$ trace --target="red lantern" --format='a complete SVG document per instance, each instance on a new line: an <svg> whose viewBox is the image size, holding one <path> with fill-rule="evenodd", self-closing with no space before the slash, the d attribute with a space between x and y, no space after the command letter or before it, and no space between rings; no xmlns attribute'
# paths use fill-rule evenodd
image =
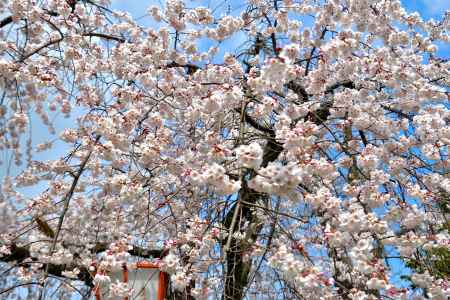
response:
<svg viewBox="0 0 450 300"><path fill-rule="evenodd" d="M160 271L157 264L144 261L135 264L131 267L124 266L122 271L107 273L113 283L117 280L127 283L129 287L133 290L131 297L125 297L124 300L164 300L166 294L168 283L168 277L167 273ZM105 286L96 285L95 290L95 294L96 300L103 300L108 299L109 289ZM119 299L118 297L114 299Z"/></svg>

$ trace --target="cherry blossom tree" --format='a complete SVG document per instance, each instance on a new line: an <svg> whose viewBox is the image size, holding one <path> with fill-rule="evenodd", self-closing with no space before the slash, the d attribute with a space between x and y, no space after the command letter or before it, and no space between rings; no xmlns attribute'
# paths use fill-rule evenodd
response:
<svg viewBox="0 0 450 300"><path fill-rule="evenodd" d="M449 43L450 13L437 20L424 21L418 13L407 13L398 0L251 0L234 2L169 0L146 9L146 26L126 13L111 10L109 0L8 0L0 2L0 145L3 167L21 171L4 177L1 185L0 254L1 267L0 294L1 299L85 299L91 297L96 284L109 284L112 296L131 294L128 284L111 280L107 273L142 258L154 262L170 275L168 299L404 299L447 299L450 294L448 265L450 249L449 220L450 179L448 149L450 141L449 62L438 54L437 44ZM60 131L58 125L65 116L70 125ZM40 125L38 134L31 131Z"/></svg>

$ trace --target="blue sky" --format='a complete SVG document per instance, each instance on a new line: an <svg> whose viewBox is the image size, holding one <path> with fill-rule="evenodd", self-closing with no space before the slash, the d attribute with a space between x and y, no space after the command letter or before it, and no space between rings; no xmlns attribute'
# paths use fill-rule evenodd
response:
<svg viewBox="0 0 450 300"><path fill-rule="evenodd" d="M436 18L443 14L446 10L450 9L450 2L447 0L401 0L402 4L406 7L408 11L417 11L426 19L432 18Z"/></svg>

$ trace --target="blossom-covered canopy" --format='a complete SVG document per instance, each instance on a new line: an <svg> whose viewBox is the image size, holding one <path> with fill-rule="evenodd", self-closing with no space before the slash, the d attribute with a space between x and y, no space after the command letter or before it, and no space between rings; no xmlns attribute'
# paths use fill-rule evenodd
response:
<svg viewBox="0 0 450 300"><path fill-rule="evenodd" d="M0 2L0 142L2 178L0 193L0 298L79 299L92 295L95 284L108 284L111 297L134 296L131 284L112 280L107 273L142 259L153 262L170 275L169 299L409 299L413 296L444 300L449 297L450 227L450 181L448 147L450 142L449 63L436 45L448 45L450 21L448 12L441 19L424 21L418 13L407 13L398 0L337 0L157 1L163 3L142 9L143 18L135 19L125 12L112 11L108 0L8 0Z"/></svg>

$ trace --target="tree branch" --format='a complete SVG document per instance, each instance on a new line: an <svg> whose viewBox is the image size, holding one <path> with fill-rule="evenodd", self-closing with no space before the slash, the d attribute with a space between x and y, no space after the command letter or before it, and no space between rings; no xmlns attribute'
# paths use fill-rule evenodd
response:
<svg viewBox="0 0 450 300"><path fill-rule="evenodd" d="M70 271L76 268L80 269L80 273L77 275L77 279L84 282L87 286L93 286L92 281L92 277L87 268L83 266L74 263L67 265L58 265L48 263L50 264L43 264L42 269L47 270L47 273L55 276L64 278L73 279L67 277L62 274L63 271ZM7 263L13 263L11 262L22 263L28 259L34 262L38 262L37 258L32 257L28 247L19 247L14 244L11 247L11 254L6 256L0 257L0 261Z"/></svg>
<svg viewBox="0 0 450 300"><path fill-rule="evenodd" d="M299 84L294 82L295 81L290 81L286 86L287 88L291 90L295 93L302 98L302 103L307 102L308 100L308 95L304 87Z"/></svg>
<svg viewBox="0 0 450 300"><path fill-rule="evenodd" d="M245 111L243 117L245 122L252 126L254 129L270 134L270 135L275 134L274 130L271 128L264 126L260 124L249 115ZM239 112L240 112L239 109L235 109Z"/></svg>
<svg viewBox="0 0 450 300"><path fill-rule="evenodd" d="M13 20L12 16L9 16L0 21L0 28L1 28L11 23L12 23Z"/></svg>
<svg viewBox="0 0 450 300"><path fill-rule="evenodd" d="M77 279L83 282L88 286L93 286L92 279L93 281L92 275L86 267L73 262L73 263L66 265L47 264L43 264L42 269L47 269L48 274L58 277L72 279L61 274L65 271L71 271L76 268L81 272L77 275ZM38 262L37 258L32 257L28 246L18 246L14 244L11 247L11 254L6 256L0 257L0 262L9 263L16 262L16 264L22 264L26 266L26 260L30 260L34 262ZM143 258L162 258L165 253L164 249L147 249L135 246L127 252L131 255ZM96 254L106 251L109 247L109 243L98 243L91 251Z"/></svg>
<svg viewBox="0 0 450 300"><path fill-rule="evenodd" d="M88 32L90 33L85 33L81 34L84 36L91 37L97 37L105 39L117 41L117 42L122 43L126 42L127 41L123 38L106 34L95 32Z"/></svg>

